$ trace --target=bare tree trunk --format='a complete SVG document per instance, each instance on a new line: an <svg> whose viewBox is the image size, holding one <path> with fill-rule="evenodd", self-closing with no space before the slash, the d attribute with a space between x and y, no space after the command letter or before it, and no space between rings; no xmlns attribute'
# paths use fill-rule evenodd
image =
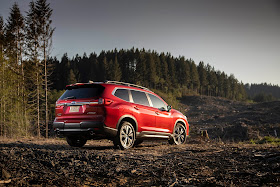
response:
<svg viewBox="0 0 280 187"><path fill-rule="evenodd" d="M19 29L17 28L16 45L16 65L15 63L16 78L15 82L17 82L17 93L16 95L18 99L20 95L19 91L20 93L20 89L19 74ZM21 129L21 123L19 119L20 113L20 103L18 102L16 102L17 110L16 114L17 126L16 128L19 129ZM14 130L16 130L15 128Z"/></svg>
<svg viewBox="0 0 280 187"><path fill-rule="evenodd" d="M22 49L20 44L20 53L21 69L21 77L22 75L21 79L22 83L21 81L21 92L22 104L21 111L22 109L21 114L23 115L21 115L23 127L27 127L26 120L26 103L24 87L25 87L25 81L24 66L22 58ZM25 128L25 134L27 137L27 129Z"/></svg>
<svg viewBox="0 0 280 187"><path fill-rule="evenodd" d="M6 123L5 119L6 115L5 117L6 110L5 101L4 99L3 110L3 133L4 137L6 137L5 124Z"/></svg>
<svg viewBox="0 0 280 187"><path fill-rule="evenodd" d="M6 136L5 132L5 128L6 108L5 104L6 104L5 100L4 93L3 94L1 101L2 108L3 110L1 112L2 115L3 113L2 118L2 136ZM5 89L5 65L4 60L3 49L3 45L1 45L1 58L3 63L2 66L2 90L4 91Z"/></svg>
<svg viewBox="0 0 280 187"><path fill-rule="evenodd" d="M45 117L46 133L46 138L48 138L48 90L47 75L47 66L46 51L46 47L45 43L46 44L44 40L44 60L45 76Z"/></svg>
<svg viewBox="0 0 280 187"><path fill-rule="evenodd" d="M40 129L40 92L39 77L40 74L39 63L38 61L36 51L37 53L37 46L35 43L35 53L34 56L35 54L36 69L37 67L36 72L36 78L37 94L37 135L40 139L41 136Z"/></svg>
<svg viewBox="0 0 280 187"><path fill-rule="evenodd" d="M0 116L1 114L1 119L0 124L1 122L1 128L0 135L3 136L4 134L4 97L2 94L1 103L1 111ZM4 73L5 69L4 68L4 62L2 52L2 47L4 46L1 46L1 52L2 68L2 79L1 84L2 82L1 88L3 92L4 89Z"/></svg>
<svg viewBox="0 0 280 187"><path fill-rule="evenodd" d="M40 136L40 97L39 93L40 95L39 80L39 72L36 72L36 78L37 94L37 129L38 127L37 132L37 134L40 139L41 134ZM37 66L38 68L38 62L36 62Z"/></svg>

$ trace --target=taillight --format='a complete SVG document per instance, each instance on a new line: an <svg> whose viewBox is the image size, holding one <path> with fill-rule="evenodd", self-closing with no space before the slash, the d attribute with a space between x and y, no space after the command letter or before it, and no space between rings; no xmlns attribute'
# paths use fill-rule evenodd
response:
<svg viewBox="0 0 280 187"><path fill-rule="evenodd" d="M109 105L114 101L110 99L106 99L100 98L98 100L92 101L90 103L91 107L93 105Z"/></svg>
<svg viewBox="0 0 280 187"><path fill-rule="evenodd" d="M56 108L58 109L59 108L63 108L64 104L65 103L60 103L56 102Z"/></svg>
<svg viewBox="0 0 280 187"><path fill-rule="evenodd" d="M109 105L114 102L112 101L114 100L109 99L105 99L104 105L105 103L105 105Z"/></svg>
<svg viewBox="0 0 280 187"><path fill-rule="evenodd" d="M99 98L98 100L98 104L110 105L113 101L114 100L108 99Z"/></svg>

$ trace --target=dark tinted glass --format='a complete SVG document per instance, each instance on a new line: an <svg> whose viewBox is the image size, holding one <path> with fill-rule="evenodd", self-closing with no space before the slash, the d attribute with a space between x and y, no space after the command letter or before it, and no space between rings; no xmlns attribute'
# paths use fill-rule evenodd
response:
<svg viewBox="0 0 280 187"><path fill-rule="evenodd" d="M162 100L155 96L151 94L149 94L149 96L152 102L153 106L153 107L157 108L161 110L167 110L167 106L166 105Z"/></svg>
<svg viewBox="0 0 280 187"><path fill-rule="evenodd" d="M65 91L63 95L60 98L60 100L73 99L78 99L89 98L96 97L100 96L104 89L104 87L100 86L96 86L98 87L75 87L71 89L71 88Z"/></svg>
<svg viewBox="0 0 280 187"><path fill-rule="evenodd" d="M118 97L126 101L130 101L129 100L128 90L124 89L117 89L114 95L117 97Z"/></svg>
<svg viewBox="0 0 280 187"><path fill-rule="evenodd" d="M149 103L145 93L143 92L142 92L131 90L131 92L133 99L134 103L136 103L149 106Z"/></svg>

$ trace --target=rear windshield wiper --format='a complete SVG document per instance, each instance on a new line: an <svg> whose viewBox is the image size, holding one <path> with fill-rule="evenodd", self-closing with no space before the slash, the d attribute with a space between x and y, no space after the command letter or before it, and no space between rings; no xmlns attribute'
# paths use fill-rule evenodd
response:
<svg viewBox="0 0 280 187"><path fill-rule="evenodd" d="M74 96L70 96L63 99L66 99L64 100L71 99L76 99L76 97Z"/></svg>

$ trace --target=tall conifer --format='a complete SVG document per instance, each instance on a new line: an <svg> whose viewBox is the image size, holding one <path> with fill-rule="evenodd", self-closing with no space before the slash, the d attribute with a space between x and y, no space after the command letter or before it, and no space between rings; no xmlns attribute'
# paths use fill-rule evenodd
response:
<svg viewBox="0 0 280 187"><path fill-rule="evenodd" d="M50 4L45 1L47 0L37 0L36 3L36 13L38 17L38 21L40 30L40 43L41 43L40 47L41 47L43 52L44 76L45 96L45 121L46 133L46 137L48 137L48 109L48 76L47 59L49 55L49 51L51 46L52 41L52 37L54 30L51 25L52 22L51 17L52 13L52 9L50 8Z"/></svg>

